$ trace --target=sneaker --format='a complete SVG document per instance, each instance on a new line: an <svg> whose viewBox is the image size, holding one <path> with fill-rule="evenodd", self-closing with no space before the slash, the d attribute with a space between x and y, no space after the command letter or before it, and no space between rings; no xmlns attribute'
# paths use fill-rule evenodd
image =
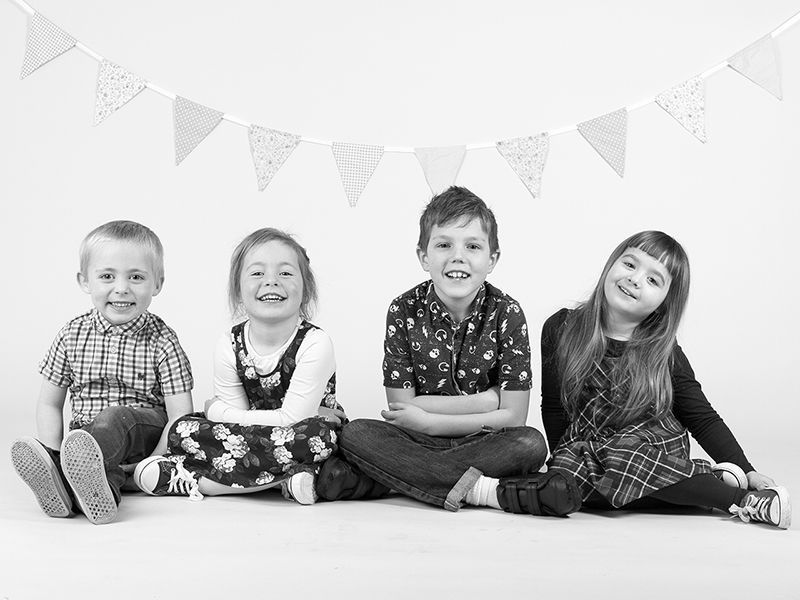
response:
<svg viewBox="0 0 800 600"><path fill-rule="evenodd" d="M315 482L316 478L314 474L309 472L299 472L281 482L281 489L285 498L292 500L302 505L312 505L318 500L318 496L315 490Z"/></svg>
<svg viewBox="0 0 800 600"><path fill-rule="evenodd" d="M763 522L787 530L791 524L791 506L788 491L784 486L766 487L764 490L748 492L741 501L741 506L732 505L729 510L732 514L732 518L738 517L747 524L751 521Z"/></svg>
<svg viewBox="0 0 800 600"><path fill-rule="evenodd" d="M203 500L204 496L199 492L197 476L185 468L182 461L174 462L168 458L161 456L152 456L140 461L134 471L133 478L135 484L142 491L152 496L175 495L187 496L193 501Z"/></svg>
<svg viewBox="0 0 800 600"><path fill-rule="evenodd" d="M527 513L543 516L565 516L580 509L582 504L580 492L573 478L558 471L550 471L543 473L530 474L514 477L500 478L496 494L501 507L505 512L520 513Z"/></svg>
<svg viewBox="0 0 800 600"><path fill-rule="evenodd" d="M26 436L16 440L13 444L11 450L12 462L18 474L33 492L41 508L48 516L61 518L73 516L73 503L68 490L56 463L49 450L37 440L31 437Z"/></svg>
<svg viewBox="0 0 800 600"><path fill-rule="evenodd" d="M337 456L332 456L323 463L318 474L316 484L316 491L320 498L330 501L341 500L370 499L379 498L389 493L389 488L365 475L354 465Z"/></svg>
<svg viewBox="0 0 800 600"><path fill-rule="evenodd" d="M732 487L748 490L748 481L745 472L736 464L728 462L724 462L716 465L712 468L712 474L723 482Z"/></svg>
<svg viewBox="0 0 800 600"><path fill-rule="evenodd" d="M79 508L92 523L98 525L113 521L117 513L117 504L106 477L102 451L93 437L84 430L76 429L66 435L61 446L61 463L64 474L73 491Z"/></svg>

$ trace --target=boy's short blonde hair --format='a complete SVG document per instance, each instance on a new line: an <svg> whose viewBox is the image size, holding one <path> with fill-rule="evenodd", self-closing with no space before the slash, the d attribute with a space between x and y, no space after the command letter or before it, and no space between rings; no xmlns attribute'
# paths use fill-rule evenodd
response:
<svg viewBox="0 0 800 600"><path fill-rule="evenodd" d="M91 231L82 241L79 251L80 271L87 276L87 271L93 249L100 243L108 241L117 241L137 244L144 248L151 258L156 279L161 280L164 276L164 254L163 247L157 235L147 227L136 222L125 220L116 220L104 224Z"/></svg>

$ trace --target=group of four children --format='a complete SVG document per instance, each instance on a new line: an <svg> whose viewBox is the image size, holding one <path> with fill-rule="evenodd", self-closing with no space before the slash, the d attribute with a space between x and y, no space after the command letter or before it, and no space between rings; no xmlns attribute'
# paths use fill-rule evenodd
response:
<svg viewBox="0 0 800 600"><path fill-rule="evenodd" d="M330 337L309 321L318 296L307 252L291 236L270 227L249 234L232 254L228 294L236 325L216 343L214 357L214 397L193 414L191 369L175 333L147 309L164 282L163 248L152 230L131 221L112 221L92 231L81 244L79 282L95 307L62 328L39 369L44 378L37 408L38 438L20 437L11 448L12 463L49 517L68 517L78 510L98 525L114 520L124 487L131 484L150 495L186 495L195 500L211 495L259 492L276 486L296 503L377 498L395 492L456 512L464 503L535 515L566 516L585 505L599 508L680 505L715 507L742 519L788 528L792 519L788 491L754 469L725 423L708 403L675 337L689 290L689 264L682 246L663 232L645 231L623 241L609 258L591 297L574 309L563 309L546 321L542 333L542 415L547 438L526 424L532 380L527 324L520 304L486 281L500 257L496 220L485 203L465 188L452 187L432 199L421 216L417 257L430 278L392 301L386 318L383 371L388 406L379 419L348 420L336 399L335 359ZM717 464L689 457L689 432ZM69 389L71 409L69 432L64 436L62 409Z"/></svg>

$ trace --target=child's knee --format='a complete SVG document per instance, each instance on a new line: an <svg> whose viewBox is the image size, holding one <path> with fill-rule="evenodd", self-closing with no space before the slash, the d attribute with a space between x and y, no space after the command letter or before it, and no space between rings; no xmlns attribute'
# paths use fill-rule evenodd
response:
<svg viewBox="0 0 800 600"><path fill-rule="evenodd" d="M519 454L527 457L529 461L529 472L535 472L539 470L545 462L548 454L547 445L545 438L537 429L530 427L524 427L520 429L517 441Z"/></svg>
<svg viewBox="0 0 800 600"><path fill-rule="evenodd" d="M376 435L380 436L379 431L384 422L370 419L357 419L348 423L344 426L339 434L339 447L350 450L355 449L369 443Z"/></svg>

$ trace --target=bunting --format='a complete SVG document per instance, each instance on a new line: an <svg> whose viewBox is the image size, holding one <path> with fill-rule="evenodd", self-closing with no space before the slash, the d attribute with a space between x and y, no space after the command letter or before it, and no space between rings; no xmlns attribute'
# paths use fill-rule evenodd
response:
<svg viewBox="0 0 800 600"><path fill-rule="evenodd" d="M627 109L623 108L619 110L591 120L578 124L577 128L580 133L617 173L620 177L624 177L627 121Z"/></svg>
<svg viewBox="0 0 800 600"><path fill-rule="evenodd" d="M496 146L498 150L529 190L534 199L539 199L541 181L547 155L549 143L549 133L541 133L535 136L523 137L497 142Z"/></svg>
<svg viewBox="0 0 800 600"><path fill-rule="evenodd" d="M704 83L700 77L695 77L656 96L655 100L658 105L673 117L688 131L702 142L706 143L706 136L704 122L705 107L704 100Z"/></svg>
<svg viewBox="0 0 800 600"><path fill-rule="evenodd" d="M773 39L770 33L728 59L728 65L779 99L782 99L781 85Z"/></svg>
<svg viewBox="0 0 800 600"><path fill-rule="evenodd" d="M249 127L249 140L258 182L259 191L263 191L280 168L299 143L301 136L254 125Z"/></svg>
<svg viewBox="0 0 800 600"><path fill-rule="evenodd" d="M98 79L94 118L94 127L100 123L134 97L146 87L146 82L141 78L106 60L103 59Z"/></svg>
<svg viewBox="0 0 800 600"><path fill-rule="evenodd" d="M31 23L26 51L21 72L20 79L23 79L47 62L62 54L76 45L76 40L57 27L38 13L34 13Z"/></svg>
<svg viewBox="0 0 800 600"><path fill-rule="evenodd" d="M433 195L440 193L454 184L466 153L466 146L451 146L449 147L423 147L414 149L416 157L423 170L424 175Z"/></svg>
<svg viewBox="0 0 800 600"><path fill-rule="evenodd" d="M382 146L333 142L332 147L334 156L350 206L355 207L363 191L382 157L384 150Z"/></svg>
<svg viewBox="0 0 800 600"><path fill-rule="evenodd" d="M180 164L207 135L216 127L223 117L223 113L195 103L178 96L175 100L174 107L175 129L175 146L176 166Z"/></svg>

